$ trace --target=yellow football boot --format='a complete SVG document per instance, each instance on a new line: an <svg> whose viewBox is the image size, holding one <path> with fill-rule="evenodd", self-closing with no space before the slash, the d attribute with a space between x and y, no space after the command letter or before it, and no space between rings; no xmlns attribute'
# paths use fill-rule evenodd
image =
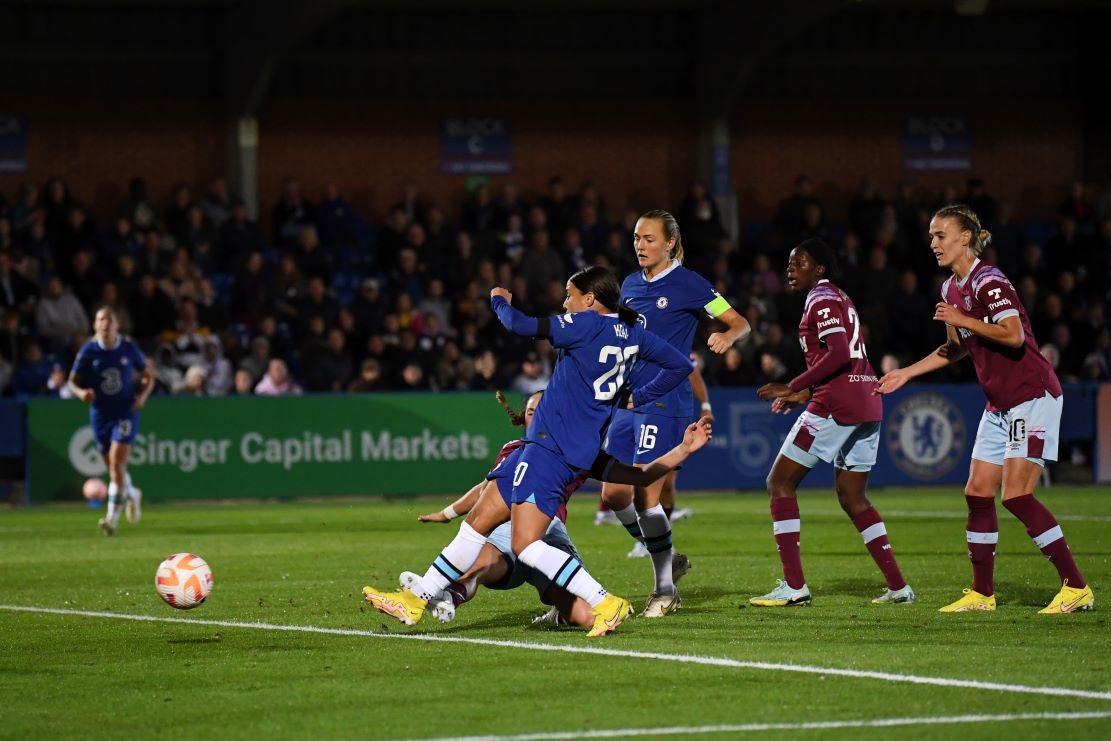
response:
<svg viewBox="0 0 1111 741"><path fill-rule="evenodd" d="M592 629L587 633L587 637L598 637L612 632L625 620L634 614L632 608L628 601L615 595L609 594L593 609L595 619Z"/></svg>
<svg viewBox="0 0 1111 741"><path fill-rule="evenodd" d="M393 592L380 592L369 586L365 586L362 591L365 600L381 613L388 615L407 625L414 625L421 619L427 602L406 589Z"/></svg>
<svg viewBox="0 0 1111 741"><path fill-rule="evenodd" d="M1067 578L1061 589L1046 608L1040 610L1038 614L1066 614L1078 611L1090 610L1094 608L1094 595L1090 585L1080 588L1069 587Z"/></svg>
<svg viewBox="0 0 1111 741"><path fill-rule="evenodd" d="M969 588L963 590L964 596L956 601L941 608L937 611L944 613L967 612L985 611L986 612L995 611L996 607L996 600L994 595L990 596L986 596Z"/></svg>

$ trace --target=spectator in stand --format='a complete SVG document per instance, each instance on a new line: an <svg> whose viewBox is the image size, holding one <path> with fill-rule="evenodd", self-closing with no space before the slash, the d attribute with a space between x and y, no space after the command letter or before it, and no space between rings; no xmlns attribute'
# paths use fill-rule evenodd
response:
<svg viewBox="0 0 1111 741"><path fill-rule="evenodd" d="M333 328L328 331L324 351L317 354L311 364L306 357L304 374L307 388L311 391L341 392L351 379L353 370L352 361L346 349L346 337L340 329Z"/></svg>
<svg viewBox="0 0 1111 741"><path fill-rule="evenodd" d="M982 227L990 231L995 229L998 219L998 212L996 200L986 192L984 181L979 177L972 177L967 182L967 191L963 202L974 212L979 215Z"/></svg>
<svg viewBox="0 0 1111 741"><path fill-rule="evenodd" d="M184 184L180 184L175 188L173 197L166 211L164 223L166 231L173 237L178 244L186 243L189 210L193 205L192 195L189 186Z"/></svg>
<svg viewBox="0 0 1111 741"><path fill-rule="evenodd" d="M197 306L198 320L201 325L209 327L213 333L223 332L228 327L228 312L226 304L219 298L211 281L206 278L197 282L198 296L196 300ZM120 316L118 310L115 315Z"/></svg>
<svg viewBox="0 0 1111 741"><path fill-rule="evenodd" d="M223 226L231 217L233 206L233 200L230 195L227 183L225 179L218 177L210 181L207 191L200 204L206 220L216 233L220 233Z"/></svg>
<svg viewBox="0 0 1111 741"><path fill-rule="evenodd" d="M164 343L158 347L153 366L154 381L155 385L153 393L157 395L175 395L183 388L185 380L184 375L178 364L174 348L171 343Z"/></svg>
<svg viewBox="0 0 1111 741"><path fill-rule="evenodd" d="M149 200L147 182L143 177L137 176L130 179L128 199L121 209L121 214L127 217L132 223L137 231L144 232L152 230L160 231L162 226L155 209Z"/></svg>
<svg viewBox="0 0 1111 741"><path fill-rule="evenodd" d="M299 395L303 393L301 387L294 382L289 373L286 363L280 359L271 359L266 372L256 386L254 391L255 395L274 396Z"/></svg>
<svg viewBox="0 0 1111 741"><path fill-rule="evenodd" d="M688 236L698 229L697 223L701 222L708 227L710 231L716 234L723 231L718 207L702 180L696 179L689 184L687 192L677 209L675 215L686 241Z"/></svg>
<svg viewBox="0 0 1111 741"><path fill-rule="evenodd" d="M0 251L0 310L6 310L14 312L25 320L31 316L39 292L37 286L20 274L12 269L11 253L7 251Z"/></svg>
<svg viewBox="0 0 1111 741"><path fill-rule="evenodd" d="M366 278L361 282L359 292L351 304L351 310L355 317L357 322L366 334L375 334L381 331L384 319L388 311L386 300L382 295L380 282L374 278Z"/></svg>
<svg viewBox="0 0 1111 741"><path fill-rule="evenodd" d="M247 256L251 253L264 249L264 242L257 223L249 218L246 205L242 199L236 199L232 204L230 216L219 229L220 239L220 253L222 269L227 272L233 272L239 269Z"/></svg>
<svg viewBox="0 0 1111 741"><path fill-rule="evenodd" d="M431 390L431 386L423 368L417 361L409 361L404 364L399 376L399 382L395 390L404 391L426 391Z"/></svg>
<svg viewBox="0 0 1111 741"><path fill-rule="evenodd" d="M498 227L498 209L491 196L489 186L481 184L475 188L463 206L460 219L460 228L470 232L475 235L482 235L486 233L492 233Z"/></svg>
<svg viewBox="0 0 1111 741"><path fill-rule="evenodd" d="M187 298L195 301L199 293L194 277L194 271L189 263L186 255L182 254L176 258L168 267L165 277L158 282L159 289L169 297L175 303Z"/></svg>
<svg viewBox="0 0 1111 741"><path fill-rule="evenodd" d="M524 278L527 284L528 295L533 296L543 291L551 277L566 275L566 270L562 260L557 252L551 248L549 238L546 232L536 232L530 237L529 246L521 265L520 273Z"/></svg>
<svg viewBox="0 0 1111 741"><path fill-rule="evenodd" d="M340 192L338 186L332 181L325 185L323 197L318 203L315 210L315 218L321 243L330 250L340 248L355 248L359 243L364 226L361 218Z"/></svg>
<svg viewBox="0 0 1111 741"><path fill-rule="evenodd" d="M203 361L204 346L208 343L211 337L210 329L199 324L197 316L197 310L195 301L189 298L182 298L178 305L178 316L174 326L162 333L160 339L165 343L173 344L179 366L184 369Z"/></svg>
<svg viewBox="0 0 1111 741"><path fill-rule="evenodd" d="M395 267L398 254L405 242L405 233L410 222L406 214L405 209L399 206L394 206L388 213L387 217L378 232L378 254L379 266L386 269L391 269Z"/></svg>
<svg viewBox="0 0 1111 741"><path fill-rule="evenodd" d="M445 328L451 326L452 312L452 306L446 295L446 288L443 280L439 278L433 278L429 280L427 292L419 307L419 312L426 319L436 317L440 326Z"/></svg>
<svg viewBox="0 0 1111 741"><path fill-rule="evenodd" d="M899 183L897 190L897 194L894 204L897 220L902 231L908 235L916 234L920 231L919 212L925 208L916 186L909 181L904 180Z"/></svg>
<svg viewBox="0 0 1111 741"><path fill-rule="evenodd" d="M192 397L203 397L207 395L206 380L207 382L207 371L202 365L193 365L188 367L184 375L183 384L174 395Z"/></svg>
<svg viewBox="0 0 1111 741"><path fill-rule="evenodd" d="M96 226L83 207L75 204L70 210L63 228L56 240L55 257L60 270L64 269L68 270L74 255L82 251L95 251L98 242ZM68 273L63 272L63 278L69 279Z"/></svg>
<svg viewBox="0 0 1111 741"><path fill-rule="evenodd" d="M121 255L134 255L139 252L141 241L132 228L130 220L124 216L120 216L115 220L111 229L106 230L100 241L100 254L103 259L114 263Z"/></svg>
<svg viewBox="0 0 1111 741"><path fill-rule="evenodd" d="M303 275L307 277L318 277L325 280L329 279L332 273L331 258L321 247L315 226L303 226L299 230L293 255L298 267Z"/></svg>
<svg viewBox="0 0 1111 741"><path fill-rule="evenodd" d="M39 301L35 310L35 326L39 337L46 341L52 350L63 351L67 350L75 340L79 341L87 337L90 324L87 313L74 294L64 287L60 278L52 275L48 280L45 293Z"/></svg>
<svg viewBox="0 0 1111 741"><path fill-rule="evenodd" d="M364 393L387 390L382 374L381 364L376 360L367 358L361 365L359 375L348 383L346 391L354 393Z"/></svg>
<svg viewBox="0 0 1111 741"><path fill-rule="evenodd" d="M34 396L49 395L50 391L48 386L54 363L44 355L43 350L38 343L32 341L27 344L22 353L22 361L14 370L11 381L12 394Z"/></svg>
<svg viewBox="0 0 1111 741"><path fill-rule="evenodd" d="M567 228L574 226L576 209L576 203L569 197L562 179L556 175L549 179L547 195L540 202L540 206L545 214L545 225L550 236L564 233ZM531 231L538 231L534 219L530 216Z"/></svg>
<svg viewBox="0 0 1111 741"><path fill-rule="evenodd" d="M787 377L787 370L781 359L771 352L761 352L759 358L759 370L753 384L760 386L770 383L782 383Z"/></svg>
<svg viewBox="0 0 1111 741"><path fill-rule="evenodd" d="M456 230L446 222L443 209L436 205L430 205L426 212L426 221L425 226L427 247L431 263L439 266L443 266L445 274L450 272L456 241Z"/></svg>
<svg viewBox="0 0 1111 741"><path fill-rule="evenodd" d="M1060 215L1074 220L1082 233L1089 234L1094 230L1095 216L1094 207L1088 195L1086 185L1081 181L1074 181L1071 185L1069 194L1062 202L1059 207Z"/></svg>
<svg viewBox="0 0 1111 741"><path fill-rule="evenodd" d="M736 346L728 348L720 364L712 377L716 385L727 387L746 386L753 385L755 381L755 374L752 368L744 361L741 351Z"/></svg>
<svg viewBox="0 0 1111 741"><path fill-rule="evenodd" d="M1080 232L1076 220L1071 217L1067 216L1061 219L1058 233L1048 240L1045 246L1044 257L1045 268L1051 275L1055 275L1069 267L1077 265L1089 252L1088 239Z"/></svg>
<svg viewBox="0 0 1111 741"><path fill-rule="evenodd" d="M422 335L424 331L424 320L419 310L414 307L412 297L407 293L403 292L396 295L395 300L395 314L398 319L401 330L407 330L418 336Z"/></svg>
<svg viewBox="0 0 1111 741"><path fill-rule="evenodd" d="M505 259L516 265L520 264L524 250L525 240L522 218L519 213L513 213L507 217L503 231L498 236L500 244L500 251Z"/></svg>
<svg viewBox="0 0 1111 741"><path fill-rule="evenodd" d="M800 175L795 179L794 193L779 203L774 221L778 234L778 243L782 249L789 249L803 240L806 226L805 212L808 206L813 205L822 206L814 194L814 183L807 175Z"/></svg>
<svg viewBox="0 0 1111 741"><path fill-rule="evenodd" d="M303 197L300 182L295 178L288 178L283 182L282 193L274 208L273 215L273 233L275 241L279 246L291 247L297 243L302 230L306 227L315 227L313 211L307 200Z"/></svg>
<svg viewBox="0 0 1111 741"><path fill-rule="evenodd" d="M335 326L338 317L339 305L329 292L327 287L322 278L314 277L308 280L306 293L297 303L297 333L303 333L307 328L309 321L314 317L320 317L326 327Z"/></svg>
<svg viewBox="0 0 1111 741"><path fill-rule="evenodd" d="M248 321L271 310L274 300L267 277L264 273L264 262L260 251L249 252L235 280L235 290L232 297L232 316L242 321Z"/></svg>
<svg viewBox="0 0 1111 741"><path fill-rule="evenodd" d="M475 391L497 391L503 387L503 379L498 366L497 358L492 350L487 349L478 354L474 362L475 375L471 380L469 388Z"/></svg>
<svg viewBox="0 0 1111 741"><path fill-rule="evenodd" d="M71 208L78 203L70 193L68 187L61 177L52 177L47 183L44 189L45 193L43 200L43 216L46 236L53 242L59 237L68 218Z"/></svg>
<svg viewBox="0 0 1111 741"><path fill-rule="evenodd" d="M264 336L258 336L251 340L249 348L249 354L240 361L239 369L247 371L251 375L252 385L256 384L263 376L272 358L270 341Z"/></svg>
<svg viewBox="0 0 1111 741"><path fill-rule="evenodd" d="M529 396L546 388L550 380L550 373L546 371L545 366L538 353L533 351L528 353L521 362L520 372L513 381L511 389Z"/></svg>
<svg viewBox="0 0 1111 741"><path fill-rule="evenodd" d="M402 187L402 200L392 208L399 210L404 214L406 224L413 223L423 223L426 216L426 209L417 184L411 181L406 181Z"/></svg>
<svg viewBox="0 0 1111 741"><path fill-rule="evenodd" d="M149 346L151 340L173 326L176 321L177 312L173 302L158 286L153 275L147 274L139 278L138 289L129 305L134 335L141 344Z"/></svg>
<svg viewBox="0 0 1111 741"><path fill-rule="evenodd" d="M929 311L934 303L919 290L917 274L911 270L904 270L899 275L897 289L889 300L886 313L888 320L888 350L904 357L919 357L928 352L929 348L936 343L930 330L932 322L929 317Z"/></svg>
<svg viewBox="0 0 1111 741"><path fill-rule="evenodd" d="M252 396L254 392L255 379L249 371L245 369L240 369L235 372L232 394L236 396Z"/></svg>
<svg viewBox="0 0 1111 741"><path fill-rule="evenodd" d="M601 219L596 208L592 205L584 205L581 210L579 216L578 228L584 253L589 257L599 253L603 248L608 237L609 229Z"/></svg>
<svg viewBox="0 0 1111 741"><path fill-rule="evenodd" d="M140 249L135 258L139 272L158 276L162 276L167 270L172 259L172 254L164 244L161 234L155 230L149 230L142 232Z"/></svg>
<svg viewBox="0 0 1111 741"><path fill-rule="evenodd" d="M518 188L514 183L507 181L503 183L495 204L497 211L498 226L505 228L511 216L516 216L523 220L525 211L525 205L519 194Z"/></svg>
<svg viewBox="0 0 1111 741"><path fill-rule="evenodd" d="M411 249L401 249L397 259L397 269L391 274L391 292L395 295L402 293L408 293L413 301L418 304L423 300L424 292L424 275L420 268L416 253Z"/></svg>
<svg viewBox="0 0 1111 741"><path fill-rule="evenodd" d="M223 354L220 341L214 337L209 337L204 347L202 364L206 372L205 391L208 396L225 396L231 391L234 381L231 363Z"/></svg>
<svg viewBox="0 0 1111 741"><path fill-rule="evenodd" d="M876 239L876 234L881 224L883 216L883 210L886 203L880 194L874 182L870 178L866 178L862 181L860 190L850 203L849 208L849 226L866 244L871 243Z"/></svg>
<svg viewBox="0 0 1111 741"><path fill-rule="evenodd" d="M19 362L22 356L22 349L30 339L30 333L26 326L21 325L19 314L11 311L0 312L0 357L13 367Z"/></svg>

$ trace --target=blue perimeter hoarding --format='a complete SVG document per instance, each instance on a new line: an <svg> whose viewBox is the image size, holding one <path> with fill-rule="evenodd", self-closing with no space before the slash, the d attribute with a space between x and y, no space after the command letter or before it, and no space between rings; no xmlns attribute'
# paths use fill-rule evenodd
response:
<svg viewBox="0 0 1111 741"><path fill-rule="evenodd" d="M909 385L885 398L878 460L869 480L873 486L940 485L963 485L967 477L971 451L986 399L978 385ZM786 415L770 413L770 404L757 399L754 388L715 388L710 390L715 418L713 442L690 461L680 474L680 485L686 489L764 489L767 474L799 412ZM1070 385L1065 391L1065 410L1061 431L1063 440L1092 439L1095 433L1094 386ZM804 486L832 486L833 480L832 466L820 464L805 480Z"/></svg>

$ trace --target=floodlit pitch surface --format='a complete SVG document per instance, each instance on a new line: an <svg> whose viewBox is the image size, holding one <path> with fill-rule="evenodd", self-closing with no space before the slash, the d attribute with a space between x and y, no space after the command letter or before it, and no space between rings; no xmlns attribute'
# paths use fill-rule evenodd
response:
<svg viewBox="0 0 1111 741"><path fill-rule="evenodd" d="M747 597L770 590L779 571L764 494L685 496L696 515L674 526L675 543L692 558L681 613L659 620L633 620L605 639L587 640L582 630L530 628L541 608L530 586L508 593L482 590L449 626L429 617L408 629L363 606L362 585L391 586L402 569L422 571L455 531L454 525L417 524L416 514L441 508L445 500L229 505L147 505L142 522L107 540L96 529L97 510L55 507L0 512L0 738L200 737L429 738L476 736L550 738L635 736L658 732L660 737L722 737L770 732L791 737L973 737L977 738L1104 737L1111 735L1111 563L1111 490L1057 487L1039 494L1059 517L1081 568L1096 589L1096 611L1066 616L1036 615L1056 591L1055 574L1016 520L1002 509L997 569L997 613L942 616L935 611L969 584L960 490L876 490L871 499L886 519L896 554L920 601L915 605L877 607L868 602L884 588L878 572L831 491L801 495L803 557L815 604L806 608L774 609L746 607ZM569 529L592 572L610 589L640 605L650 589L650 561L625 558L631 542L621 527L593 527L594 496L583 492L572 504ZM175 611L161 602L153 587L156 566L168 553L200 553L214 569L215 588L207 603L191 611Z"/></svg>

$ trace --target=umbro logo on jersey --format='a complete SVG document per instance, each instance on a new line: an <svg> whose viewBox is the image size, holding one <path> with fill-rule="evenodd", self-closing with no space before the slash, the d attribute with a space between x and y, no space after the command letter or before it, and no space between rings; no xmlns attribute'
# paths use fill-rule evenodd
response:
<svg viewBox="0 0 1111 741"><path fill-rule="evenodd" d="M666 309L669 304L668 297L662 296L656 300L656 307L661 310Z"/></svg>
<svg viewBox="0 0 1111 741"><path fill-rule="evenodd" d="M964 296L963 301L965 310L971 310L972 305L972 301L970 296Z"/></svg>

